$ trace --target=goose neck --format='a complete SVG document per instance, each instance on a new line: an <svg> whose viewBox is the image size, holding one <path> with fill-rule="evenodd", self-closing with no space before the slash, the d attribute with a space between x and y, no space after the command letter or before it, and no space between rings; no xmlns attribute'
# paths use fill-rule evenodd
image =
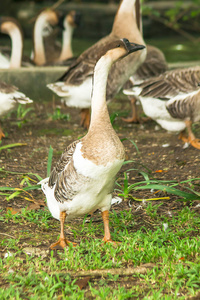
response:
<svg viewBox="0 0 200 300"><path fill-rule="evenodd" d="M45 17L42 15L41 15L36 22L34 28L34 35L33 33L34 39L34 62L38 65L42 65L46 63L45 51L44 46L43 40L42 33L43 28L46 21Z"/></svg>
<svg viewBox="0 0 200 300"><path fill-rule="evenodd" d="M17 28L14 28L10 34L12 46L12 49L10 61L10 68L17 68L21 67L22 54L23 48L23 40L21 31Z"/></svg>
<svg viewBox="0 0 200 300"><path fill-rule="evenodd" d="M108 74L112 64L112 59L108 56L106 55L101 57L99 61L97 63L94 70L93 85L92 97L91 106L91 120L90 127L92 127L95 123L100 121L105 123L110 122L106 101L106 90Z"/></svg>
<svg viewBox="0 0 200 300"><path fill-rule="evenodd" d="M63 37L62 48L60 56L58 60L60 61L73 57L72 47L71 46L72 35L73 35L74 28L67 23L66 25L65 23L65 28L63 32Z"/></svg>

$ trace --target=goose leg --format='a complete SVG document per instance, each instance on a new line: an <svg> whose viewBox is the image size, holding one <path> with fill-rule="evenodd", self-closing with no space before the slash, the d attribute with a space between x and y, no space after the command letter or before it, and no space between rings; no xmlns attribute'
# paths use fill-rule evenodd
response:
<svg viewBox="0 0 200 300"><path fill-rule="evenodd" d="M185 137L182 132L180 133L179 138L185 142L189 142L192 146L198 149L200 149L200 139L197 139L192 131L191 125L192 127L192 121L188 120L185 121L185 122L188 133L188 138Z"/></svg>
<svg viewBox="0 0 200 300"><path fill-rule="evenodd" d="M1 125L0 128L0 141L4 136L5 138L5 136L1 128Z"/></svg>
<svg viewBox="0 0 200 300"><path fill-rule="evenodd" d="M137 99L134 97L132 97L130 101L131 105L131 117L129 118L122 118L122 120L128 123L139 123L139 119L137 111L136 104Z"/></svg>
<svg viewBox="0 0 200 300"><path fill-rule="evenodd" d="M67 245L68 247L70 243L72 243L74 247L77 244L72 242L71 242L67 240L66 238L65 240L64 227L64 223L66 216L66 212L60 212L60 217L61 231L59 239L56 243L53 243L50 247L50 249L54 250L55 249L62 249L67 248Z"/></svg>
<svg viewBox="0 0 200 300"><path fill-rule="evenodd" d="M90 124L90 112L89 108L85 108L87 109L82 109L81 112L81 126L82 126L86 129L88 129Z"/></svg>
<svg viewBox="0 0 200 300"><path fill-rule="evenodd" d="M102 215L104 226L104 236L103 241L106 242L113 242L111 238L109 227L109 211L107 210L105 211L104 212L103 210Z"/></svg>

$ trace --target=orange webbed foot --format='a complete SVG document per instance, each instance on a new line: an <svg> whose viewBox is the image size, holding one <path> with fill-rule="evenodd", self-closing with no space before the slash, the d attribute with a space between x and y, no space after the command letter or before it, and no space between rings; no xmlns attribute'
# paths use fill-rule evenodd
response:
<svg viewBox="0 0 200 300"><path fill-rule="evenodd" d="M74 248L77 244L76 243L69 241L66 239L59 238L59 240L55 243L53 243L50 247L51 250L58 250L66 248L70 246L70 244L72 244Z"/></svg>
<svg viewBox="0 0 200 300"><path fill-rule="evenodd" d="M192 140L189 140L190 143L194 148L199 149L200 149L200 139L196 139L196 138Z"/></svg>

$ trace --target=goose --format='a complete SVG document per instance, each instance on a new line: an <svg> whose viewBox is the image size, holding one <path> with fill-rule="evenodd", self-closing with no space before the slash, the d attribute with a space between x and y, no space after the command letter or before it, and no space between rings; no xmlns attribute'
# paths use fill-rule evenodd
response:
<svg viewBox="0 0 200 300"><path fill-rule="evenodd" d="M200 66L188 68L169 70L160 75L143 81L139 84L130 89L123 91L127 95L138 95L145 114L154 120L163 128L168 131L180 133L179 138L186 142L190 143L194 148L200 149L200 140L196 138L191 128L193 122L198 122L200 119ZM184 131L186 128L188 132L188 137L184 137Z"/></svg>
<svg viewBox="0 0 200 300"><path fill-rule="evenodd" d="M9 17L1 17L0 20L0 32L6 34L10 35L12 45L11 50L11 56L10 53L10 49L2 50L0 54L0 68L6 69L11 68L17 68L21 67L22 58L23 44L23 35L21 27L19 23L16 19Z"/></svg>
<svg viewBox="0 0 200 300"><path fill-rule="evenodd" d="M32 60L27 57L23 55L23 32L20 24L16 19L9 17L0 17L0 32L9 35L11 39L11 44L12 42L11 48L7 47L1 47L0 60L0 68L4 69L8 69L19 68L22 66L26 67L33 66L34 64Z"/></svg>
<svg viewBox="0 0 200 300"><path fill-rule="evenodd" d="M72 38L74 30L74 29L80 25L80 21L81 17L80 13L74 10L71 10L63 19L63 24L61 24L63 28L62 41L62 47L61 52L57 60L56 59L56 63L64 63L68 65L68 64L73 61L71 59L73 58L72 43Z"/></svg>
<svg viewBox="0 0 200 300"><path fill-rule="evenodd" d="M26 97L23 93L18 91L18 88L12 85L6 83L2 81L0 81L0 116L2 116L10 111L14 109L17 104L26 104L34 102L30 99L31 98ZM5 136L0 126L0 140Z"/></svg>
<svg viewBox="0 0 200 300"><path fill-rule="evenodd" d="M158 48L152 45L147 44L146 47L147 54L145 60L137 70L130 78L124 86L123 88L126 89L133 87L137 83L154 76L157 76L163 73L168 70L168 66L164 53ZM131 117L126 118L122 118L123 121L130 123L136 123L140 122L142 118L140 119L138 116L136 105L137 99L136 95L132 95L128 97L130 101L131 105ZM140 0L136 0L136 18L138 27L140 30L141 34L143 33L142 22L142 16L140 8Z"/></svg>
<svg viewBox="0 0 200 300"><path fill-rule="evenodd" d="M56 81L58 82L48 84L47 87L57 94L59 97L63 98L64 103L68 106L82 109L81 124L88 129L90 120L89 111L91 104L92 76L95 63L101 47L113 40L119 39L124 36L131 41L134 41L139 44L144 44L144 42L140 32L137 27L135 16L135 0L121 0L118 10L115 17L111 33L83 52L69 67L67 71ZM143 51L136 52L117 62L113 65L108 76L107 89L107 100L110 101L119 91L124 84L128 79L137 69L144 60L146 55L146 49L141 50Z"/></svg>
<svg viewBox="0 0 200 300"><path fill-rule="evenodd" d="M34 26L33 33L33 47L34 49L32 54L31 57L35 64L39 66L46 65L44 64L48 63L49 57L48 60L46 59L44 42L43 41L43 35L42 33L46 27L50 24L50 25L54 25L58 24L59 20L58 15L54 10L49 9L45 9L40 13L36 19ZM55 59L54 55L52 59L51 57L51 61Z"/></svg>
<svg viewBox="0 0 200 300"><path fill-rule="evenodd" d="M112 242L109 227L109 211L111 204L111 194L113 190L115 178L122 165L125 158L125 151L121 142L111 124L107 107L106 98L106 88L108 73L111 66L115 61L135 51L142 50L145 46L131 43L126 39L117 40L113 42L111 38L111 42L106 44L102 49L99 49L99 60L97 56L97 62L94 70L92 100L91 101L91 120L88 132L85 136L69 145L52 171L49 178L44 179L40 182L42 190L46 196L48 207L53 217L60 220L61 228L60 237L58 241L50 246L51 249L58 247L66 248L70 242L65 238L64 229L64 221L93 212L97 209L101 209L104 226L104 230L105 234L103 240L106 242Z"/></svg>
<svg viewBox="0 0 200 300"><path fill-rule="evenodd" d="M80 13L73 10L68 13L68 14L64 16L60 16L60 14L48 9L41 12L35 21L33 38L34 36L34 54L32 54L33 59L37 65L61 65L65 64L67 65L72 61L70 60L73 56L71 42L74 29L79 25L80 21ZM53 25L58 25L63 28L62 41L62 48L59 43L55 43L55 40L52 42L52 35L46 37L46 29L49 23ZM45 30L45 36L43 35ZM55 36L53 36L53 39L55 39Z"/></svg>

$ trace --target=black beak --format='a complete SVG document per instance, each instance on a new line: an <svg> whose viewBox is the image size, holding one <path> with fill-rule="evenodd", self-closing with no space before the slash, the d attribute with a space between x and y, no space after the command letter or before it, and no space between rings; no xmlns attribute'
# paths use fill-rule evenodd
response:
<svg viewBox="0 0 200 300"><path fill-rule="evenodd" d="M136 51L141 50L147 47L143 46L145 45L141 45L134 43L130 43L127 39L123 38L125 39L122 39L124 43L128 53L131 53Z"/></svg>
<svg viewBox="0 0 200 300"><path fill-rule="evenodd" d="M65 14L60 11L58 13L57 11L58 18L59 22L58 20L57 26L61 28L63 31L65 29L63 23L65 18Z"/></svg>
<svg viewBox="0 0 200 300"><path fill-rule="evenodd" d="M76 12L74 18L74 23L78 26L80 26L81 20L81 13L80 12Z"/></svg>

